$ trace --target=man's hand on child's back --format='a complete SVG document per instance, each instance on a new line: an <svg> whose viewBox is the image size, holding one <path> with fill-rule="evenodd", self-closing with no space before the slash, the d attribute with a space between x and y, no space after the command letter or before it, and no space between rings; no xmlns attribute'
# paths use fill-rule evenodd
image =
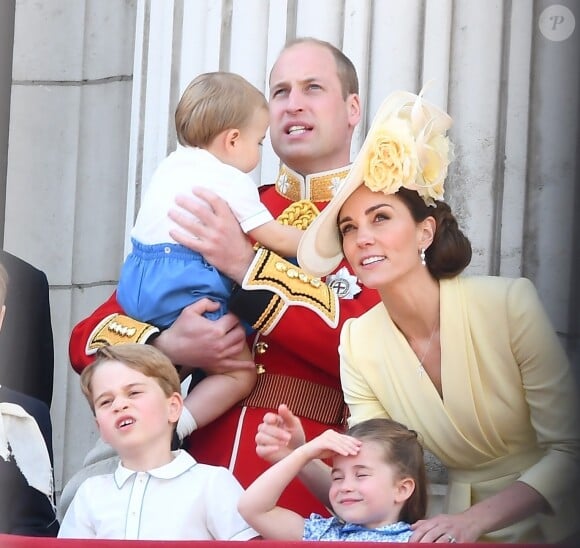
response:
<svg viewBox="0 0 580 548"><path fill-rule="evenodd" d="M225 201L214 193L206 189L196 188L191 195L179 195L176 199L176 208L169 210L169 217L180 226L181 230L174 230L170 231L171 236L179 243L190 249L199 253L212 265L225 275L240 285L255 255L252 244L241 228L238 221Z"/></svg>
<svg viewBox="0 0 580 548"><path fill-rule="evenodd" d="M167 355L175 365L179 365L183 368L200 368L209 373L218 373L235 369L256 367L252 362L235 359L240 353L245 343L245 330L235 315L229 313L216 320L210 320L202 316L204 312L217 310L219 304L206 299L202 299L185 308L174 323L153 341L153 345Z"/></svg>

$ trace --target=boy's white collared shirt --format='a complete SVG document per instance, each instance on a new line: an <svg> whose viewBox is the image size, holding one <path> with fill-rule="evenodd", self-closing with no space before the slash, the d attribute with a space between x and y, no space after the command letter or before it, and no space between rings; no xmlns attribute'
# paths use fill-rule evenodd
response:
<svg viewBox="0 0 580 548"><path fill-rule="evenodd" d="M248 526L237 512L237 503L243 488L226 468L197 463L186 451L174 451L175 458L171 463L147 472L136 472L119 465L115 473L96 476L86 479L79 488L62 522L58 536L72 538L144 539L155 540L249 540L258 534Z"/></svg>

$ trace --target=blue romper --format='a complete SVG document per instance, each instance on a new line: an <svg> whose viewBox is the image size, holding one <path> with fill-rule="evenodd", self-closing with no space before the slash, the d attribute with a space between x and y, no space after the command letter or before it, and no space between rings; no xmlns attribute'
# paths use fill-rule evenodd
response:
<svg viewBox="0 0 580 548"><path fill-rule="evenodd" d="M175 243L169 243L146 245L132 239L133 249L124 262L117 291L117 299L126 314L163 329L168 327L176 320L183 308L205 297L220 303L220 307L217 311L204 314L208 319L217 320L227 312L227 303L234 283L205 260L201 255Z"/></svg>

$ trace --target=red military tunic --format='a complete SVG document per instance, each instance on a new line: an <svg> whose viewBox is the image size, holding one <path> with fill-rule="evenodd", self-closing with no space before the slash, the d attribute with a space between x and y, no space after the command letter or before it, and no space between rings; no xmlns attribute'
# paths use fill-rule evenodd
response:
<svg viewBox="0 0 580 548"><path fill-rule="evenodd" d="M187 449L200 462L228 467L245 488L269 465L255 454L255 435L265 413L284 402L301 418L308 440L330 427L340 429L344 426L345 410L339 378L338 346L341 326L346 319L360 315L378 302L377 292L359 286L346 263L340 265L337 274L328 276L326 281L339 295L339 307L328 286L307 275L290 263L265 249L259 249L241 287L234 291L230 304L231 310L256 329L256 334L250 336L248 342L253 350L259 374L256 387L248 398L205 427L193 433L188 440ZM348 167L303 177L283 165L275 184L262 189L261 198L273 216L297 226L316 213L309 200L320 210L324 207L348 172ZM113 294L110 299L73 329L69 347L71 363L77 372L93 360L91 354L98 345L125 342L144 342L156 329L125 317ZM313 512L327 514L322 506L296 479L289 485L279 504L306 516Z"/></svg>

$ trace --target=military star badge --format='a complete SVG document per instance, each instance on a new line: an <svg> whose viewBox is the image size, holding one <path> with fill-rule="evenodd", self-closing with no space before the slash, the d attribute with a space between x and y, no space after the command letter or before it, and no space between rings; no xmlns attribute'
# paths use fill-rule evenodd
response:
<svg viewBox="0 0 580 548"><path fill-rule="evenodd" d="M347 267L342 267L337 272L326 277L326 283L337 295L340 299L353 299L357 294L361 292L361 288L357 283L357 278L348 271Z"/></svg>

